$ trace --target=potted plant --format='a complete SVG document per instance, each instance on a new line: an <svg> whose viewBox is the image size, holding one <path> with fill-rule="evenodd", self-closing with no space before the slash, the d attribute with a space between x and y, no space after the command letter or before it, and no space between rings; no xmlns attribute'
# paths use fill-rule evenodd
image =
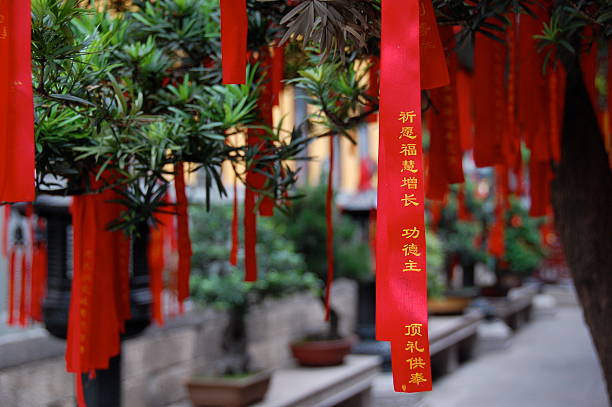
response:
<svg viewBox="0 0 612 407"><path fill-rule="evenodd" d="M312 274L302 272L305 268L303 257L294 250L292 244L270 220L265 218L258 222L260 277L255 283L244 282L242 270L229 264L230 246L231 212L229 207L212 207L210 214L197 206L192 208L194 247L194 271L191 282L191 297L198 306L210 306L226 312L229 318L223 333L223 357L216 376L194 375L188 379L187 385L193 405L202 407L243 406L263 399L268 387L272 372L268 370L259 370L251 365L248 349L249 340L246 320L252 307L269 298L277 298L301 291L317 289L317 281ZM239 259L238 267L244 260Z"/></svg>
<svg viewBox="0 0 612 407"><path fill-rule="evenodd" d="M112 189L118 198L112 201L121 207L119 216L105 226L115 231L122 231L138 246L139 260L134 263L138 285L146 304L142 304L144 317L148 322L150 301L146 255L146 236L160 212L174 212L174 206L167 204L164 198L178 168L186 161L188 171L201 170L207 195L214 189L222 194L226 192L220 175L223 162L230 162L238 177L244 181L244 168L267 167L266 192L273 197L283 196L283 190L293 182L294 174L283 161L300 152L299 142L279 140L277 132L262 124L257 103L264 82L262 68L254 65L249 67L246 85L220 86L219 6L214 0L162 1L132 1L129 8L111 11L101 10L97 3L74 0L32 0L32 68L35 109L36 185L38 195L72 196L95 195ZM61 272L62 279L50 278L47 298L55 298L44 303L54 315L66 314L71 295L69 275ZM230 142L233 135L256 125L270 141L264 157L254 147ZM275 31L269 18L257 14L258 35L250 37L251 48L267 47ZM64 260L66 225L58 225L59 244L50 244L50 257ZM69 266L63 263L54 268L60 270ZM62 221L71 222L62 213Z"/></svg>
<svg viewBox="0 0 612 407"><path fill-rule="evenodd" d="M447 294L446 282L442 274L445 258L445 253L443 243L439 237L433 231L428 231L427 236L427 275L428 313L431 315L455 315L462 314L470 302L470 298L466 297L451 295Z"/></svg>
<svg viewBox="0 0 612 407"><path fill-rule="evenodd" d="M305 188L300 191L303 197L293 202L287 214L280 214L275 217L276 223L286 228L287 235L294 243L297 251L303 255L306 263L307 270L313 273L319 280L322 287L327 280L325 199L326 188L322 183L315 187ZM356 340L355 336L343 334L340 329L340 315L334 306L330 306L329 315L326 331L313 333L302 339L291 344L291 351L300 364L311 366L340 365ZM369 248L366 240L361 238L358 225L353 220L334 211L334 234L335 278L347 277L354 279L365 279L371 276ZM318 295L324 307L326 302L322 290Z"/></svg>

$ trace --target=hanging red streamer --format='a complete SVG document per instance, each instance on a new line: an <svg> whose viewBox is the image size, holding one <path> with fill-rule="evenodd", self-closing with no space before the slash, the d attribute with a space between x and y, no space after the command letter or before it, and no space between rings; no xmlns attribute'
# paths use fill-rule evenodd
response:
<svg viewBox="0 0 612 407"><path fill-rule="evenodd" d="M475 164L479 167L491 166L502 162L503 158L502 143L502 137L504 130L506 110L505 105L505 79L506 49L505 45L482 34L476 34L475 47L474 97L475 105L475 111L474 158Z"/></svg>
<svg viewBox="0 0 612 407"><path fill-rule="evenodd" d="M235 266L237 265L238 251L239 246L238 229L238 216L239 218L238 209L238 202L237 179L234 179L233 188L233 211L232 218L231 239L232 243L229 260L231 265Z"/></svg>
<svg viewBox="0 0 612 407"><path fill-rule="evenodd" d="M327 184L326 199L326 227L327 231L326 240L327 262L327 277L325 293L325 321L329 320L330 316L330 304L331 292L334 276L334 249L333 204L333 178L335 154L334 138L329 136L329 168Z"/></svg>
<svg viewBox="0 0 612 407"><path fill-rule="evenodd" d="M462 159L462 150L459 129L459 116L456 74L458 67L457 55L454 51L455 45L453 28L445 27L440 31L448 53L448 63L451 80L450 85L430 90L430 99L431 107L427 114L428 127L430 131L430 143L426 192L429 199L441 200L445 197L449 184L464 182Z"/></svg>
<svg viewBox="0 0 612 407"><path fill-rule="evenodd" d="M244 84L246 80L247 46L248 20L246 4L246 0L220 0L221 18L221 34L222 66L223 84Z"/></svg>
<svg viewBox="0 0 612 407"><path fill-rule="evenodd" d="M274 47L272 50L273 54L272 61L272 74L271 76L272 84L271 83L273 98L272 104L275 106L280 106L280 96L283 90L283 86L285 63L285 49L283 45L279 47Z"/></svg>
<svg viewBox="0 0 612 407"><path fill-rule="evenodd" d="M177 281L177 298L182 311L182 305L189 295L189 281L191 269L191 261L192 251L191 242L189 231L188 203L186 193L184 165L181 161L175 165L175 186L176 198L177 220L177 234L179 261Z"/></svg>
<svg viewBox="0 0 612 407"><path fill-rule="evenodd" d="M373 56L370 61L371 66L369 71L367 95L374 101L378 100L379 96L380 76L380 58ZM370 114L367 118L367 123L376 123L378 120L378 114Z"/></svg>
<svg viewBox="0 0 612 407"><path fill-rule="evenodd" d="M34 121L31 64L31 24L30 1L0 1L0 71L0 202L33 201L35 196L34 185Z"/></svg>
<svg viewBox="0 0 612 407"><path fill-rule="evenodd" d="M432 0L420 0L419 23L419 37L420 51L419 55L421 67L420 81L422 89L431 89L448 85L450 81L446 63L445 53L443 48L433 7Z"/></svg>
<svg viewBox="0 0 612 407"><path fill-rule="evenodd" d="M415 392L431 390L431 374L427 322L426 270L422 136L421 119L421 88L415 84L421 83L420 64L419 19L424 17L420 1L384 0L382 6L379 174L378 184L376 280L376 317L377 339L391 341L392 363L395 390L401 392ZM428 27L434 30L435 24Z"/></svg>
<svg viewBox="0 0 612 407"><path fill-rule="evenodd" d="M119 195L110 189L101 193L74 197L72 209L73 229L73 273L66 354L67 370L77 374L77 393L80 406L84 406L80 374L108 368L109 360L120 352L120 334L123 330L125 319L129 317L129 303L124 302L126 293L117 287L127 287L129 283L129 239L121 232L112 232L107 229L108 225L118 217L122 209L119 204L110 202L118 199ZM101 182L93 181L92 186L97 189L101 186Z"/></svg>
<svg viewBox="0 0 612 407"><path fill-rule="evenodd" d="M252 178L252 173L247 173L247 186L245 190L244 217L244 244L245 266L245 281L252 282L257 280L257 255L256 251L257 233L256 229L257 225L255 198L255 193L249 186L249 179Z"/></svg>

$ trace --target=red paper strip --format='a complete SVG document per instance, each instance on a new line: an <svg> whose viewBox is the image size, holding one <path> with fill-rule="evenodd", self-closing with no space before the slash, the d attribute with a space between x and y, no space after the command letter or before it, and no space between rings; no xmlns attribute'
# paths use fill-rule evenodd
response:
<svg viewBox="0 0 612 407"><path fill-rule="evenodd" d="M109 359L120 352L120 336L125 319L130 313L124 309L124 293L120 289L128 275L129 241L122 232L112 232L106 229L109 223L116 219L122 209L120 205L110 202L119 198L118 194L110 189L99 194L78 196L74 198L72 207L73 229L73 262L74 266L69 317L66 357L68 371L77 373L77 385L80 380L80 374L108 368ZM100 187L100 183L92 182L94 188Z"/></svg>
<svg viewBox="0 0 612 407"><path fill-rule="evenodd" d="M283 90L284 71L285 65L285 50L284 45L280 47L274 47L272 51L273 51L272 63L272 76L271 74L272 85L271 83L272 89L273 99L272 103L275 107L280 105L280 96Z"/></svg>
<svg viewBox="0 0 612 407"><path fill-rule="evenodd" d="M368 86L367 95L374 101L378 100L379 96L380 74L380 58L373 56L370 61L371 67L369 71ZM378 120L378 114L370 114L367 118L367 123L376 123Z"/></svg>
<svg viewBox="0 0 612 407"><path fill-rule="evenodd" d="M19 320L19 323L23 328L26 324L27 317L26 306L26 290L28 279L29 272L26 258L25 251L22 251L21 255L20 274L20 284L19 307L19 312L18 316Z"/></svg>
<svg viewBox="0 0 612 407"><path fill-rule="evenodd" d="M184 167L183 163L177 163L175 167L175 185L177 212L178 238L179 265L178 270L177 293L177 299L181 305L189 295L189 280L191 269L191 262L192 250L189 232L188 203L186 195L186 190L184 174Z"/></svg>
<svg viewBox="0 0 612 407"><path fill-rule="evenodd" d="M499 165L495 167L496 181L496 186L495 195L496 199L495 216L495 222L489 232L488 248L490 253L491 254L499 259L503 258L505 251L505 212L508 206L508 177L507 168L503 165Z"/></svg>
<svg viewBox="0 0 612 407"><path fill-rule="evenodd" d="M239 242L238 235L238 206L237 179L234 179L233 192L233 211L232 220L231 235L232 243L229 262L234 266L238 265L237 264L237 259Z"/></svg>
<svg viewBox="0 0 612 407"><path fill-rule="evenodd" d="M30 309L30 315L33 320L38 321L42 321L42 304L46 291L47 269L47 248L44 241L35 238L33 247L32 264L32 279L31 286ZM37 228L40 234L45 227L43 219L39 217Z"/></svg>
<svg viewBox="0 0 612 407"><path fill-rule="evenodd" d="M446 63L445 54L437 24L433 7L431 0L420 0L419 27L420 60L421 66L420 82L423 89L431 89L448 85L450 81Z"/></svg>
<svg viewBox="0 0 612 407"><path fill-rule="evenodd" d="M157 324L161 326L164 322L162 297L163 287L163 273L165 266L165 257L164 253L165 235L162 225L158 224L150 228L147 254L150 280L149 284L152 297L152 304L151 308L152 320Z"/></svg>
<svg viewBox="0 0 612 407"><path fill-rule="evenodd" d="M420 92L419 21L420 9L418 1L386 0L382 4L380 131L377 236L377 293L376 316L377 340L391 340L395 391L414 392L431 390L431 373L428 349L425 242L423 165Z"/></svg>
<svg viewBox="0 0 612 407"><path fill-rule="evenodd" d="M9 270L8 307L8 317L7 321L8 325L13 325L16 323L15 302L16 278L16 251L12 248L9 253Z"/></svg>
<svg viewBox="0 0 612 407"><path fill-rule="evenodd" d="M33 201L35 196L34 185L34 126L33 97L31 71L31 26L30 1L0 1L0 66L0 134L0 202Z"/></svg>
<svg viewBox="0 0 612 407"><path fill-rule="evenodd" d="M244 246L245 262L245 281L252 282L257 280L257 255L256 251L257 231L256 229L257 221L255 209L255 193L249 186L249 178L252 178L252 173L247 173L247 186L245 190L244 217Z"/></svg>
<svg viewBox="0 0 612 407"><path fill-rule="evenodd" d="M456 76L458 65L457 57L454 51L455 42L453 28L445 27L440 31L449 55L448 62L451 78L450 85L431 90L430 95L431 107L427 114L428 127L430 131L430 140L429 161L426 192L429 199L441 200L445 197L449 184L464 182L462 162L462 154L461 141L459 133L459 117Z"/></svg>
<svg viewBox="0 0 612 407"><path fill-rule="evenodd" d="M11 211L11 205L3 205L3 212L2 214L3 218L2 243L2 254L4 257L8 257L9 251L9 226Z"/></svg>
<svg viewBox="0 0 612 407"><path fill-rule="evenodd" d="M459 68L456 72L456 81L457 105L459 120L459 130L462 152L465 152L473 148L473 140L474 126L473 109L472 86L473 79L471 75L464 70Z"/></svg>
<svg viewBox="0 0 612 407"><path fill-rule="evenodd" d="M521 164L521 155L520 147L521 143L517 121L517 103L518 75L518 34L517 27L518 15L510 15L511 21L506 30L506 39L508 50L507 78L506 105L506 122L503 135L503 144L504 162L508 168L517 169Z"/></svg>
<svg viewBox="0 0 612 407"><path fill-rule="evenodd" d="M474 158L475 164L479 167L491 166L502 162L503 158L502 145L502 137L504 130L506 110L505 105L505 76L506 48L504 44L487 37L482 34L476 34L475 47L475 55L474 90L475 112Z"/></svg>
<svg viewBox="0 0 612 407"><path fill-rule="evenodd" d="M220 0L221 16L221 35L223 84L244 84L246 80L247 44L248 20L246 4L246 0Z"/></svg>
<svg viewBox="0 0 612 407"><path fill-rule="evenodd" d="M325 320L328 321L330 317L330 305L331 291L334 275L334 250L333 205L333 178L335 154L334 153L334 138L329 136L329 168L327 184L326 199L326 227L327 231L326 240L327 266L327 277L325 293Z"/></svg>

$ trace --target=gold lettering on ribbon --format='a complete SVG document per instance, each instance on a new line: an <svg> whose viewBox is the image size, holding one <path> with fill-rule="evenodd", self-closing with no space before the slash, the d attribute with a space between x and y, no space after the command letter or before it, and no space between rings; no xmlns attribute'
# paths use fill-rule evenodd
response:
<svg viewBox="0 0 612 407"><path fill-rule="evenodd" d="M0 40L6 40L8 37L8 32L7 28L5 24L5 16L1 14L0 15Z"/></svg>

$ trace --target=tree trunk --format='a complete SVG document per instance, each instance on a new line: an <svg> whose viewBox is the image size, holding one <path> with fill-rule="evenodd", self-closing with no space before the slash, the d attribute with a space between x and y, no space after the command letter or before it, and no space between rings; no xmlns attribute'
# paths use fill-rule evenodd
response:
<svg viewBox="0 0 612 407"><path fill-rule="evenodd" d="M603 369L609 396L612 387L612 177L598 123L588 95L578 63L574 61L568 68L568 74L561 146L563 155L555 170L555 177L553 181L553 203L556 225L583 309L585 320L589 327Z"/></svg>

